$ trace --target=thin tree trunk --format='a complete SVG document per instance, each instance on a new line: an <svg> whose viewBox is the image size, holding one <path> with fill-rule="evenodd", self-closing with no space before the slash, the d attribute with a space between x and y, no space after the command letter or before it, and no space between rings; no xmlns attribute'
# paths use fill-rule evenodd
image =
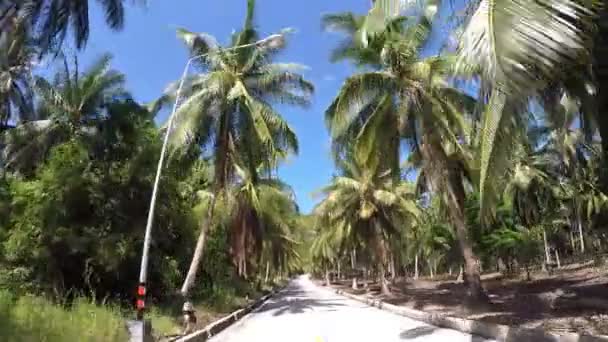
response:
<svg viewBox="0 0 608 342"><path fill-rule="evenodd" d="M414 278L416 281L419 277L419 267L418 258L418 254L415 255L415 261Z"/></svg>
<svg viewBox="0 0 608 342"><path fill-rule="evenodd" d="M462 282L464 277L464 272L462 264L459 268L459 273L457 277L457 282Z"/></svg>
<svg viewBox="0 0 608 342"><path fill-rule="evenodd" d="M572 251L572 253L575 253L576 249L576 242L575 244L574 234L572 230L572 227L569 228L571 228L569 234L570 232L570 239Z"/></svg>
<svg viewBox="0 0 608 342"><path fill-rule="evenodd" d="M337 267L337 279L341 279L341 264L338 260Z"/></svg>
<svg viewBox="0 0 608 342"><path fill-rule="evenodd" d="M581 214L579 209L577 207L577 221L579 234L580 244L580 249L582 254L584 254L585 250L585 246L583 234L583 227Z"/></svg>
<svg viewBox="0 0 608 342"><path fill-rule="evenodd" d="M558 269L559 268L561 268L561 264L559 256L559 253L557 248L555 248L555 256Z"/></svg>
<svg viewBox="0 0 608 342"><path fill-rule="evenodd" d="M356 252L354 248L351 253L351 268L353 272L352 286L353 287L351 288L356 290L358 288L356 272Z"/></svg>
<svg viewBox="0 0 608 342"><path fill-rule="evenodd" d="M325 271L325 286L329 286L331 285L330 274L329 270L326 266Z"/></svg>
<svg viewBox="0 0 608 342"><path fill-rule="evenodd" d="M547 238L546 230L543 227L543 238L545 254L546 259L545 260L545 265L543 265L543 269L546 270L546 265L549 265L551 262L550 257L550 253L548 245Z"/></svg>
<svg viewBox="0 0 608 342"><path fill-rule="evenodd" d="M264 282L267 283L268 283L269 277L270 264L268 260L266 263L265 279Z"/></svg>
<svg viewBox="0 0 608 342"><path fill-rule="evenodd" d="M434 279L434 271L432 266L432 262L429 260L427 260L427 262L429 269L430 278L433 279Z"/></svg>
<svg viewBox="0 0 608 342"><path fill-rule="evenodd" d="M395 261L394 255L392 253L391 255L391 261L390 265L391 269L391 280L394 282L396 278Z"/></svg>
<svg viewBox="0 0 608 342"><path fill-rule="evenodd" d="M180 292L183 297L187 297L191 288L194 284L198 272L199 266L202 260L207 233L207 229L211 226L213 218L214 208L216 202L217 194L215 194L208 209L206 222L203 220L201 220L200 225L200 232L190 266L186 277L183 284Z"/></svg>
<svg viewBox="0 0 608 342"><path fill-rule="evenodd" d="M452 266L450 266L448 272L449 276L452 276L453 273Z"/></svg>

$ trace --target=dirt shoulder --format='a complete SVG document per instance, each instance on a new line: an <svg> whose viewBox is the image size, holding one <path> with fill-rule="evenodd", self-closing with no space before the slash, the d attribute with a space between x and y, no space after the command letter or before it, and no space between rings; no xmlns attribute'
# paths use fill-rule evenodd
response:
<svg viewBox="0 0 608 342"><path fill-rule="evenodd" d="M493 303L487 310L468 313L462 306L465 290L463 284L454 280L435 281L428 279L413 280L409 279L397 279L391 284L392 295L387 297L381 296L377 284L370 284L367 289L352 290L350 280L338 281L331 285L354 294L370 296L394 304L428 312L444 313L449 315L501 324L531 328L541 328L558 334L572 332L599 335L608 335L608 275L605 269L587 267L577 270L563 270L552 276L537 274L531 282L520 279L506 278L499 274L484 275L483 283Z"/></svg>

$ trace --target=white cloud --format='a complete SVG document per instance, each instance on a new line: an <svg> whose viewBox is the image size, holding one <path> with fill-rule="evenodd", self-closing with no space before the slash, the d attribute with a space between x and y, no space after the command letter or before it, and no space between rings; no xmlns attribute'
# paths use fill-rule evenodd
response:
<svg viewBox="0 0 608 342"><path fill-rule="evenodd" d="M332 82L330 81L335 81L336 79L335 75L327 74L323 76L323 81Z"/></svg>

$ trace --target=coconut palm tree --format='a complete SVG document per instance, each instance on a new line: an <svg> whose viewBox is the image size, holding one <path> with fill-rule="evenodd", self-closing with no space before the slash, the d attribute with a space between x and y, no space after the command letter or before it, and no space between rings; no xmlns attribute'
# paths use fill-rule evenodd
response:
<svg viewBox="0 0 608 342"><path fill-rule="evenodd" d="M246 48L224 49L209 34L196 34L180 28L178 35L186 44L192 56L202 56L197 60L201 73L188 78L183 89L184 100L175 114L171 143L176 148L193 144L200 146L205 153L214 160L214 179L212 190L215 194L224 191L232 180L237 159L254 160L272 165L285 154L297 152L298 148L296 135L279 113L272 107L271 103L307 106L314 86L293 70L298 70L298 65L273 63L273 59L283 46L251 46ZM237 47L258 41L258 34L253 21L255 1L249 0L244 28L232 36L231 46ZM186 295L194 281L204 246L205 226L201 221L201 231L191 266L181 293ZM175 98L175 86L168 88L165 99ZM257 167L257 163L247 163L248 167ZM212 215L213 205L208 214Z"/></svg>
<svg viewBox="0 0 608 342"><path fill-rule="evenodd" d="M59 50L70 30L73 35L74 43L78 49L84 48L88 40L90 31L89 13L93 3L88 0L75 0L71 1L57 0L7 0L9 9L16 12L29 23L32 28L34 36L38 39L43 50L55 49ZM123 29L125 17L125 6L126 0L98 0L97 2L104 12L106 24L113 30ZM142 4L144 0L137 0Z"/></svg>
<svg viewBox="0 0 608 342"><path fill-rule="evenodd" d="M18 121L31 119L34 112L32 86L32 70L36 60L36 51L29 40L26 27L22 24L18 24L13 29L0 35L0 131L4 130L7 126L9 120Z"/></svg>
<svg viewBox="0 0 608 342"><path fill-rule="evenodd" d="M454 67L454 59L448 56L434 56L421 59L419 53L428 38L430 23L427 17L423 17L407 25L411 19L396 18L391 20L383 33L372 36L365 49L366 55L375 47L375 57L371 58L381 62L381 67L374 71L354 75L347 79L337 96L326 112L326 119L335 143L354 142L358 147L359 158L364 159L381 149L384 153L383 161L392 168L395 174L399 173L400 140L406 138L414 152L418 154L421 166L425 171L427 185L435 192L444 194L446 203L465 261L465 270L469 287L468 298L479 302L487 299L480 280L479 262L473 251L464 218L464 205L465 191L463 183L466 169L461 160L471 159L460 144L470 136L465 120L465 114L472 113L475 103L473 99L450 86L446 79Z"/></svg>
<svg viewBox="0 0 608 342"><path fill-rule="evenodd" d="M390 290L385 276L388 253L388 242L391 236L398 234L401 226L409 224L419 216L419 210L414 200L414 193L410 184L394 182L389 171L380 171L378 158L364 161L355 159L353 162L345 164L344 175L334 178L333 182L322 190L325 198L315 209L315 214L323 221L323 226L332 231L331 236L337 239L339 244L343 244L349 240L366 241L373 252L379 273L379 282L383 294L389 294Z"/></svg>
<svg viewBox="0 0 608 342"><path fill-rule="evenodd" d="M295 222L296 209L291 190L284 184L276 179L261 177L257 173L252 174L235 164L236 177L240 180L230 190L232 199L231 228L231 249L239 276L247 277L247 265L259 260L263 252L267 253L266 260L278 269L289 269L297 255L295 250L296 242L291 237Z"/></svg>
<svg viewBox="0 0 608 342"><path fill-rule="evenodd" d="M111 56L106 54L100 57L84 72L80 72L76 57L71 68L66 58L52 81L39 76L35 77L35 87L39 100L37 115L41 119L26 122L7 132L4 136L6 147L7 163L5 167L23 170L33 166L45 157L51 147L70 138L78 136L94 135L97 131L97 126L104 118L107 105L117 99L130 97L124 88L124 75L110 68Z"/></svg>
<svg viewBox="0 0 608 342"><path fill-rule="evenodd" d="M590 50L593 40L591 27L596 16L594 4L584 5L574 0L538 0L527 2L504 0L482 0L471 2L472 11L460 40L459 59L466 67L473 65L480 68L480 98L487 106L482 115L482 129L480 145L480 190L482 218L490 218L494 197L492 188L503 184L516 137L512 132L513 121L520 122L525 120L529 100L540 95L542 91L559 83L564 83L571 75L564 70L578 70L579 66L590 64ZM594 88L578 81L580 93L592 93Z"/></svg>

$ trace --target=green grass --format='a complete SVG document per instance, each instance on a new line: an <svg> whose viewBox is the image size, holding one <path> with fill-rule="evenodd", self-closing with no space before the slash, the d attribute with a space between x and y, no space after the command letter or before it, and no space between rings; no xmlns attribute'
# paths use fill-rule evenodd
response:
<svg viewBox="0 0 608 342"><path fill-rule="evenodd" d="M100 305L85 297L76 298L70 306L57 304L42 297L29 295L18 297L5 290L0 290L0 342L101 342L128 341L128 335L125 326L125 309L113 304ZM195 302L198 313L203 319L206 315L208 320L213 320L246 305L247 301L242 293L248 293L250 300L260 297L261 293L250 288L244 289L217 287ZM155 336L171 335L180 331L180 327L176 319L176 313L166 309L152 308L147 314L147 318L151 320ZM270 290L269 286L262 290Z"/></svg>
<svg viewBox="0 0 608 342"><path fill-rule="evenodd" d="M28 296L17 298L8 292L0 290L0 340L4 342L30 342L99 341L126 341L128 338L120 308L110 305L99 306L84 298L77 298L69 308L55 304L50 301L40 297Z"/></svg>

